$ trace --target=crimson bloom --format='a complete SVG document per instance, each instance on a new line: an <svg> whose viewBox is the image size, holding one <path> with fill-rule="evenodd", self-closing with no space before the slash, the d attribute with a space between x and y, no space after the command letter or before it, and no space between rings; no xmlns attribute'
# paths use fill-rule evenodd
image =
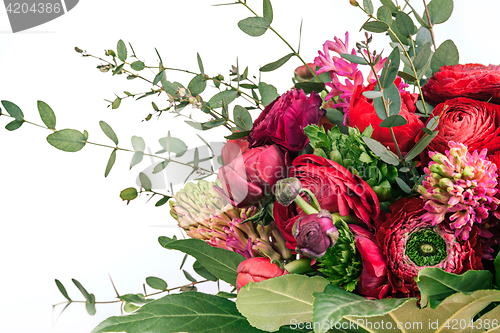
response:
<svg viewBox="0 0 500 333"><path fill-rule="evenodd" d="M372 188L364 181L336 162L314 155L301 155L294 160L288 177L295 177L299 179L303 188L308 189L317 197L320 207L332 213L339 212L340 216L354 216L371 228L373 222L377 217L380 211L379 203L376 195ZM296 247L296 241L292 234L292 228L296 221L302 216L306 215L295 203L285 207L277 201L274 205L274 218L287 243L287 247L294 250Z"/></svg>
<svg viewBox="0 0 500 333"><path fill-rule="evenodd" d="M372 138L378 141L383 145L390 148L393 153L397 151L390 132L390 128L384 128L380 127L381 120L376 113L372 100L363 96L363 92L373 90L375 84L371 83L368 87L358 86L355 90L351 100L349 114L349 126L356 127L362 132L371 124L373 131ZM418 94L411 94L404 91L400 93L401 95L401 109L399 114L407 120L407 124L402 126L394 127L393 130L400 149L403 154L409 152L415 144L415 138L421 131L424 126L418 115L415 115L416 108L415 104L418 98Z"/></svg>
<svg viewBox="0 0 500 333"><path fill-rule="evenodd" d="M491 65L487 66L480 64L467 64L463 65L444 66L430 78L428 82L421 88L426 102L435 105L457 97L465 97L477 100L485 101L489 101L496 104L500 103L500 66Z"/></svg>
<svg viewBox="0 0 500 333"><path fill-rule="evenodd" d="M276 144L290 152L298 152L304 149L309 141L308 137L304 134L304 127L313 124L317 125L326 111L321 109L322 99L316 92L312 92L308 98L302 90L293 89L279 97L267 106L255 121L252 130L249 135L249 139L250 147L258 147L267 144Z"/></svg>
<svg viewBox="0 0 500 333"><path fill-rule="evenodd" d="M289 163L288 158L276 145L265 146L254 148L247 150L242 154L233 159L230 163L220 168L218 174L218 178L221 182L221 187L214 187L224 198L234 206L241 208L247 207L256 203L266 196L271 195L273 187L278 180L286 177Z"/></svg>
<svg viewBox="0 0 500 333"><path fill-rule="evenodd" d="M237 274L236 287L238 292L244 286L250 282L260 282L271 278L280 276L288 273L283 270L273 263L271 263L270 259L262 257L255 257L244 260L240 263L237 268Z"/></svg>
<svg viewBox="0 0 500 333"><path fill-rule="evenodd" d="M297 242L296 252L311 258L316 259L323 256L329 247L334 246L339 236L339 233L333 223L332 215L328 211L322 210L317 214L313 214L304 216L297 220L293 227L293 235Z"/></svg>

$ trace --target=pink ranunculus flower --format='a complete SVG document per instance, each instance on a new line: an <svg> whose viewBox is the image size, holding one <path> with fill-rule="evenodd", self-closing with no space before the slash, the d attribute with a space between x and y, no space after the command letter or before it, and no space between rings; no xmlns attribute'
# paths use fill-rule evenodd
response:
<svg viewBox="0 0 500 333"><path fill-rule="evenodd" d="M309 125L313 124L317 125L322 117L326 112L320 108L322 104L322 99L316 92L312 92L309 97L301 90L292 89L279 97L265 108L258 118L254 122L252 130L249 135L250 148L261 146L267 144L275 144L280 146L285 150L291 152L298 152L304 149L309 141L308 137L304 134L304 128Z"/></svg>
<svg viewBox="0 0 500 333"><path fill-rule="evenodd" d="M237 275L236 286L238 293L240 289L250 282L259 282L264 281L271 278L281 276L287 274L287 271L285 271L280 268L275 264L270 261L270 259L261 257L253 257L255 258L250 258L243 261L239 264L237 270Z"/></svg>

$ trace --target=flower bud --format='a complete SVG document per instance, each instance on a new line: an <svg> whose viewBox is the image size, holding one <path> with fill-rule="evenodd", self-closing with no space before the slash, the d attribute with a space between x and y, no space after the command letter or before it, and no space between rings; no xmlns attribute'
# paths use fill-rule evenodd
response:
<svg viewBox="0 0 500 333"><path fill-rule="evenodd" d="M335 244L339 236L338 232L333 223L332 215L327 210L320 210L319 214L314 214L308 215L297 220L292 229L292 233L297 242L296 252L314 259L318 258L324 255L327 249Z"/></svg>
<svg viewBox="0 0 500 333"><path fill-rule="evenodd" d="M283 270L273 263L267 258L260 257L248 258L250 259L245 260L239 264L237 270L237 274L236 287L238 292L244 286L250 282L260 282L266 280L270 278L277 277L288 273Z"/></svg>
<svg viewBox="0 0 500 333"><path fill-rule="evenodd" d="M287 178L280 180L276 183L275 195L278 202L284 206L287 206L291 204L299 194L299 192L302 188L300 180L296 178L292 177L291 178Z"/></svg>

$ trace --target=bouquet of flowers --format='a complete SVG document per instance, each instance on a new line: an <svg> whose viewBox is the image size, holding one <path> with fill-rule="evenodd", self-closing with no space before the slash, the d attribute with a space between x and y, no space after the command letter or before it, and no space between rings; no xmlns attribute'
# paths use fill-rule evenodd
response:
<svg viewBox="0 0 500 333"><path fill-rule="evenodd" d="M170 205L170 212L186 235L185 239L159 237L161 247L182 252L196 259L193 269L206 280L199 281L184 271L190 284L169 290L163 278L148 277L145 284L158 291L153 293L117 295L127 315L112 317L101 323L93 332L311 332L384 332L392 330L404 332L478 332L498 330L500 288L500 209L499 177L500 157L500 68L494 65L460 64L457 47L450 39L436 46L432 27L448 20L453 10L453 0L424 1L425 12L419 14L408 0L401 7L390 0L382 0L378 9L369 0L349 2L367 15L364 40L351 44L348 33L325 42L317 57L306 62L290 44L291 53L260 68L260 72L274 71L294 57L303 62L292 75L293 87L280 95L274 86L250 75L248 67L232 66L229 77L208 75L198 54L199 71L193 73L188 85L167 81L166 71L179 69L166 67L160 57L158 66L149 66L135 56L135 51L120 39L115 50L107 50L98 67L100 71L147 81L140 72L148 67L156 71L150 92L136 94L128 92L109 103L116 110L124 98L162 98L163 108L152 102L153 111L145 120L167 113L189 118L185 122L201 133L216 127L228 128L223 145L217 149L197 134L208 149L195 149L186 160L187 145L179 138L168 136L159 140L163 160L154 167L153 175L176 163L190 170L182 190L165 194L157 193L147 173L139 173L140 188L126 188L119 196L128 203L142 193L160 197L155 206ZM88 133L70 129L56 130L56 115L47 103L37 103L44 126L53 131L46 139L53 147L74 153L89 144ZM238 22L239 29L253 37L272 31L273 12L270 0L263 0L261 16L243 0L234 3L248 8L253 15ZM12 132L28 122L18 105L4 100L2 116L14 118L5 127ZM196 291L197 283L225 281L234 290L213 295ZM101 128L114 144L105 172L107 177L115 162L119 139L109 124L100 121ZM144 139L134 135L131 168L146 156ZM87 312L95 313L96 298L76 280L72 280L85 297ZM390 51L386 54L372 49L373 34L389 39ZM74 301L58 279L57 286L69 305ZM217 90L209 99L205 96L209 84ZM77 47L81 56L98 58ZM193 109L204 121L185 112Z"/></svg>

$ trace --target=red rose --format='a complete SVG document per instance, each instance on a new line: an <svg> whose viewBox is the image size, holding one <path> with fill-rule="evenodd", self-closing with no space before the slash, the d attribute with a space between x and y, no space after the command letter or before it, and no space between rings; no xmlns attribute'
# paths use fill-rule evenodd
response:
<svg viewBox="0 0 500 333"><path fill-rule="evenodd" d="M274 143L291 152L298 152L304 149L309 141L308 137L304 134L304 127L313 124L317 125L326 111L320 109L322 102L321 97L314 91L308 98L302 90L293 89L284 94L268 105L255 121L251 132L249 136L250 147L256 147Z"/></svg>
<svg viewBox="0 0 500 333"><path fill-rule="evenodd" d="M488 149L488 155L500 149L500 106L493 104L466 98L456 98L437 105L433 111L432 116L441 116L439 123L436 129L440 132L427 147L425 151L421 154L421 158L425 165L429 162L428 151L436 151L444 154L449 149L448 142L453 141L466 144L470 153L476 150L480 151L485 148ZM424 134L420 134L416 139L417 140ZM429 117L429 122L432 117Z"/></svg>
<svg viewBox="0 0 500 333"><path fill-rule="evenodd" d="M354 92L350 103L350 107L348 116L349 120L349 126L356 127L362 132L370 125L374 128L372 138L378 141L386 147L389 147L395 154L397 151L389 129L380 127L381 120L377 115L371 99L368 99L362 95L363 92L373 90L375 84L371 84L365 88L361 85L357 86ZM414 139L424 126L418 115L415 115L416 108L415 104L418 98L418 94L412 94L405 92L401 92L401 98L402 102L401 109L399 114L405 118L408 123L403 126L394 127L393 130L400 149L403 154L408 153L415 144Z"/></svg>
<svg viewBox="0 0 500 333"><path fill-rule="evenodd" d="M221 187L214 187L218 193L234 206L241 208L250 206L258 202L264 197L272 194L273 187L277 181L287 176L287 171L289 163L288 158L275 144L270 146L264 146L250 149L239 155L228 164L220 168L218 172L218 178L221 182Z"/></svg>
<svg viewBox="0 0 500 333"><path fill-rule="evenodd" d="M236 287L238 292L244 286L250 282L259 282L275 277L277 277L288 273L287 272L278 267L276 264L270 262L269 258L259 257L255 257L244 260L240 263L237 268L237 274Z"/></svg>
<svg viewBox="0 0 500 333"><path fill-rule="evenodd" d="M288 177L295 177L299 179L303 188L307 188L314 193L318 200L320 207L332 213L337 212L342 216L353 215L371 228L372 223L377 217L380 211L379 203L376 195L372 188L358 176L354 175L344 167L337 163L315 155L301 155L294 160ZM299 217L306 214L293 203L289 206L285 207L277 202L274 205L274 218L287 243L288 249L295 249L296 245L296 241L292 234L292 227Z"/></svg>
<svg viewBox="0 0 500 333"><path fill-rule="evenodd" d="M392 213L377 221L377 230L376 237L384 253L389 271L389 278L393 287L392 293L394 297L414 297L419 295L418 289L415 278L423 267L436 267L455 274L461 274L468 270L479 270L483 269L481 261L482 254L481 245L477 238L477 229L474 228L469 239L465 241L455 237L454 232L445 224L440 224L433 226L422 220L422 215L426 213L423 200L416 198L405 198L397 200L390 208Z"/></svg>
<svg viewBox="0 0 500 333"><path fill-rule="evenodd" d="M467 65L444 66L421 88L426 102L435 105L457 97L465 97L477 100L486 101L493 103L500 103L500 66L476 64L465 64Z"/></svg>

